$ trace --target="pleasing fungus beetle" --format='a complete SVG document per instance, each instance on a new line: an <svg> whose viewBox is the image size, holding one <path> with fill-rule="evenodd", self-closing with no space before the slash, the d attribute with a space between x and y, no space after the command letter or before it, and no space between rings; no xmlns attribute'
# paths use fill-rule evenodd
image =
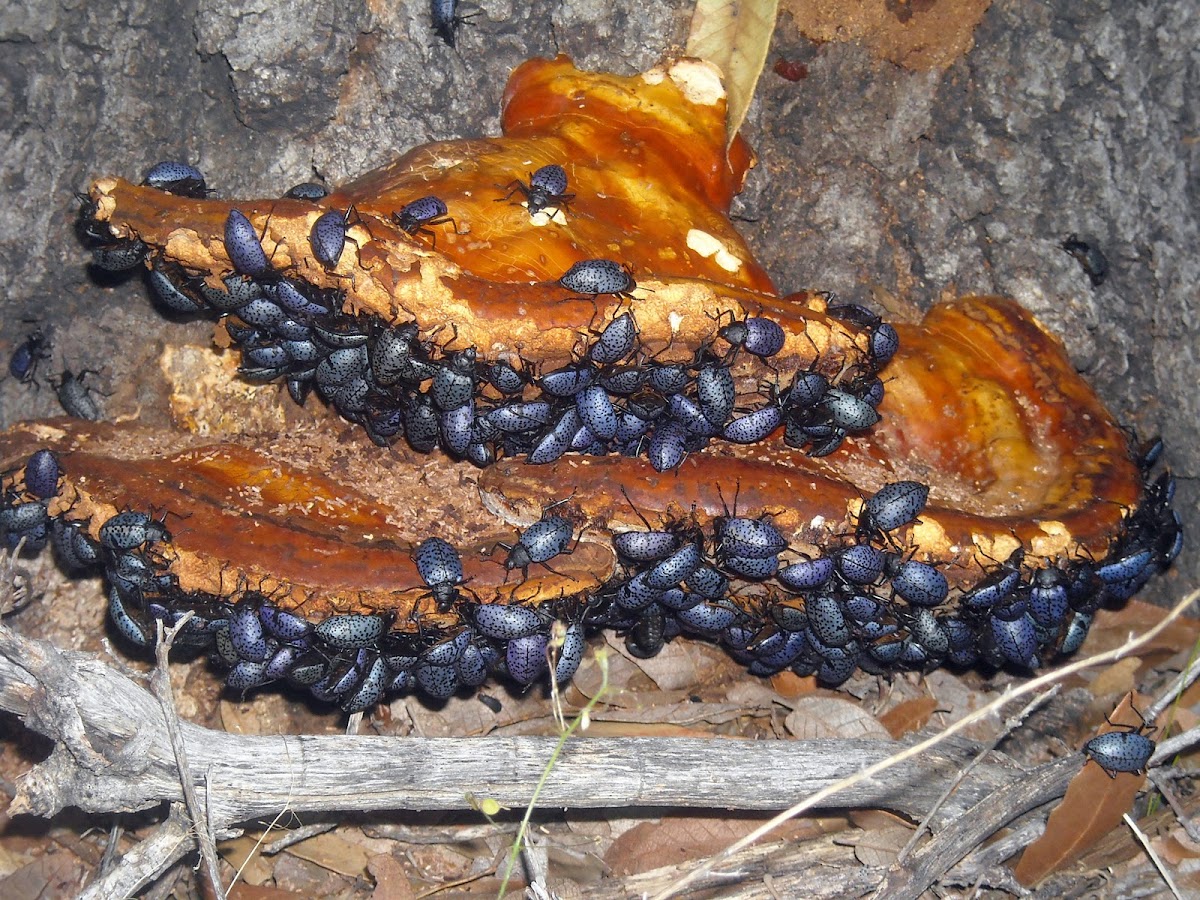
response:
<svg viewBox="0 0 1200 900"><path fill-rule="evenodd" d="M202 200L208 193L204 175L196 167L176 161L165 161L155 164L147 173L142 184L179 196Z"/></svg>
<svg viewBox="0 0 1200 900"><path fill-rule="evenodd" d="M679 546L680 540L676 534L668 531L650 531L641 532L633 531L614 534L613 545L619 556L633 563L658 561L672 554Z"/></svg>
<svg viewBox="0 0 1200 900"><path fill-rule="evenodd" d="M33 383L38 363L50 359L51 342L49 337L39 328L35 328L14 350L9 363L9 374L23 384Z"/></svg>
<svg viewBox="0 0 1200 900"><path fill-rule="evenodd" d="M1143 774L1157 744L1145 735L1155 729L1143 719L1139 726L1113 724L1106 715L1106 720L1115 730L1092 738L1082 747L1083 752L1100 766L1111 779L1119 773ZM1134 708L1140 719L1141 714Z"/></svg>
<svg viewBox="0 0 1200 900"><path fill-rule="evenodd" d="M869 346L873 360L877 366L881 366L891 359L899 348L899 337L895 328L890 324L882 323L871 333Z"/></svg>
<svg viewBox="0 0 1200 900"><path fill-rule="evenodd" d="M868 402L844 391L836 389L828 389L820 403L828 412L833 425L846 431L854 431L865 430L879 421L880 415Z"/></svg>
<svg viewBox="0 0 1200 900"><path fill-rule="evenodd" d="M745 444L755 443L765 438L781 424L782 412L778 405L771 404L730 422L723 428L722 435L725 439L734 443Z"/></svg>
<svg viewBox="0 0 1200 900"><path fill-rule="evenodd" d="M733 376L728 366L718 362L710 362L701 366L696 377L697 401L704 416L714 425L720 427L726 423L733 411L736 400L736 391Z"/></svg>
<svg viewBox="0 0 1200 900"><path fill-rule="evenodd" d="M574 527L568 519L560 516L545 516L540 520L532 524L519 537L516 545L497 544L501 547L509 551L503 566L508 570L520 568L524 577L528 577L528 567L534 563L540 563L552 572L555 571L546 562L560 555L568 555L573 551L567 549L574 533Z"/></svg>
<svg viewBox="0 0 1200 900"><path fill-rule="evenodd" d="M343 650L364 648L373 643L384 633L385 621L381 616L358 614L345 614L328 617L315 627L314 633L332 647Z"/></svg>
<svg viewBox="0 0 1200 900"><path fill-rule="evenodd" d="M355 211L351 205L344 213L336 210L329 210L317 218L312 227L309 237L314 256L327 269L335 268L340 260L347 238L347 228L351 216Z"/></svg>
<svg viewBox="0 0 1200 900"><path fill-rule="evenodd" d="M463 581L463 569L461 560L456 550L446 540L436 537L431 537L421 542L414 551L413 558L422 579L429 588L440 612L447 612L459 597L458 587Z"/></svg>
<svg viewBox="0 0 1200 900"><path fill-rule="evenodd" d="M329 194L329 190L325 186L312 182L304 182L291 187L283 196L289 199L305 200L313 202L319 201Z"/></svg>
<svg viewBox="0 0 1200 900"><path fill-rule="evenodd" d="M196 313L204 308L202 303L194 299L179 288L165 272L155 266L147 271L147 278L154 294L165 307L176 312L185 313Z"/></svg>
<svg viewBox="0 0 1200 900"><path fill-rule="evenodd" d="M58 479L62 472L59 462L55 454L50 449L41 449L33 453L26 463L24 477L26 489L40 499L47 500L55 496L58 492Z"/></svg>
<svg viewBox="0 0 1200 900"><path fill-rule="evenodd" d="M402 207L400 211L392 214L392 218L398 227L411 236L426 234L431 237L432 245L436 249L436 234L430 226L451 223L456 234L460 234L456 221L448 215L447 205L439 198L431 195L414 200Z"/></svg>
<svg viewBox="0 0 1200 900"><path fill-rule="evenodd" d="M787 548L787 543L777 528L769 521L767 516L757 518L735 517L720 517L714 521L714 526L718 547L717 558L736 557L750 559L766 559L778 556L781 551Z"/></svg>
<svg viewBox="0 0 1200 900"><path fill-rule="evenodd" d="M555 681L561 686L573 678L582 660L586 647L586 643L584 626L580 623L574 623L566 628L557 662L553 671Z"/></svg>
<svg viewBox="0 0 1200 900"><path fill-rule="evenodd" d="M719 329L718 334L730 345L732 350L743 349L755 356L765 359L775 355L783 348L785 341L785 334L781 326L772 320L760 317L748 317L743 320L733 322Z"/></svg>
<svg viewBox="0 0 1200 900"><path fill-rule="evenodd" d="M526 607L491 603L481 605L475 608L473 616L475 626L482 635L497 640L511 640L533 635L544 629L546 622L536 610Z"/></svg>
<svg viewBox="0 0 1200 900"><path fill-rule="evenodd" d="M615 363L629 355L633 351L637 336L637 327L632 315L624 313L611 321L600 334L597 341L588 351L588 355L592 361L600 365L607 365Z"/></svg>
<svg viewBox="0 0 1200 900"><path fill-rule="evenodd" d="M99 538L102 546L114 553L121 553L136 549L148 543L171 541L171 535L161 522L144 513L136 511L125 511L110 518L100 527Z"/></svg>
<svg viewBox="0 0 1200 900"><path fill-rule="evenodd" d="M567 192L568 180L564 169L561 165L551 164L539 168L530 176L529 185L517 179L509 183L504 200L510 199L514 193L519 192L526 198L528 211L532 216L552 206L558 210L565 210L575 195Z"/></svg>
<svg viewBox="0 0 1200 900"><path fill-rule="evenodd" d="M924 508L928 500L929 486L916 481L899 481L884 485L869 499L865 501L860 512L856 532L860 539L878 533L886 534L914 521Z"/></svg>
<svg viewBox="0 0 1200 900"><path fill-rule="evenodd" d="M58 381L52 383L61 406L68 415L91 421L99 421L102 417L102 412L91 390L84 381L85 377L92 372L84 370L77 375L65 368Z"/></svg>
<svg viewBox="0 0 1200 900"><path fill-rule="evenodd" d="M93 250L93 261L96 266L106 271L119 272L133 268L141 263L145 259L149 249L144 243L137 239L130 239L108 243Z"/></svg>
<svg viewBox="0 0 1200 900"><path fill-rule="evenodd" d="M266 274L269 268L269 261L258 234L249 220L240 210L232 209L227 216L224 232L224 247L232 265L241 274L253 277L258 277Z"/></svg>
<svg viewBox="0 0 1200 900"><path fill-rule="evenodd" d="M929 564L911 559L894 565L890 557L888 568L893 591L909 603L918 607L934 607L940 605L946 598L948 591L948 583L945 575Z"/></svg>
<svg viewBox="0 0 1200 900"><path fill-rule="evenodd" d="M611 294L624 297L630 297L631 293L637 286L628 268L614 261L606 259L588 259L575 262L558 281L559 285L570 292L595 297L602 294Z"/></svg>
<svg viewBox="0 0 1200 900"><path fill-rule="evenodd" d="M837 570L850 584L867 585L876 583L883 573L886 563L886 555L868 544L856 544L845 548L838 553L836 561Z"/></svg>
<svg viewBox="0 0 1200 900"><path fill-rule="evenodd" d="M111 587L109 593L109 614L119 634L134 645L141 647L148 647L151 641L146 628L131 615L126 607L124 599L116 587Z"/></svg>
<svg viewBox="0 0 1200 900"><path fill-rule="evenodd" d="M540 633L510 640L507 647L505 658L509 674L519 683L529 685L547 669L546 651L549 639L546 634Z"/></svg>
<svg viewBox="0 0 1200 900"><path fill-rule="evenodd" d="M433 31L453 50L456 46L457 29L461 25L478 13L472 13L465 15L457 14L458 0L431 0L431 16Z"/></svg>

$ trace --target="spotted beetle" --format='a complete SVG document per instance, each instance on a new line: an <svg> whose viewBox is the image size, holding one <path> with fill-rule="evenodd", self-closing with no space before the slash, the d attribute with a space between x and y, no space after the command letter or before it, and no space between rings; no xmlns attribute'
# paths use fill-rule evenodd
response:
<svg viewBox="0 0 1200 900"><path fill-rule="evenodd" d="M631 293L637 286L629 269L617 262L606 259L588 259L575 262L558 281L559 285L565 289L577 294L590 296L594 298L602 294L611 294L621 297L633 299Z"/></svg>
<svg viewBox="0 0 1200 900"><path fill-rule="evenodd" d="M270 267L267 255L262 246L260 236L244 213L237 209L231 209L226 220L224 232L224 247L229 260L238 272L246 276L257 277L266 274Z"/></svg>
<svg viewBox="0 0 1200 900"><path fill-rule="evenodd" d="M458 0L431 0L431 17L433 30L451 49L455 49L458 28L469 19L475 17L477 13L461 15L457 12Z"/></svg>
<svg viewBox="0 0 1200 900"><path fill-rule="evenodd" d="M555 570L546 563L560 555L569 555L575 548L567 549L574 533L574 527L569 519L559 516L545 516L519 535L516 545L500 544L496 545L509 551L504 563L506 570L521 568L524 579L528 577L528 567L534 563L539 563L552 572Z"/></svg>
<svg viewBox="0 0 1200 900"><path fill-rule="evenodd" d="M518 191L526 198L529 215L535 215L548 207L553 207L557 210L566 210L568 205L575 195L567 192L568 182L565 171L562 166L551 164L537 169L530 177L528 186L518 178L506 185L507 192L504 198L497 198L501 201L509 200Z"/></svg>
<svg viewBox="0 0 1200 900"><path fill-rule="evenodd" d="M1108 274L1109 266L1108 260L1099 247L1095 238L1071 234L1058 245L1076 260L1089 278L1093 287L1099 287L1105 280Z"/></svg>
<svg viewBox="0 0 1200 900"><path fill-rule="evenodd" d="M176 161L162 161L153 166L146 174L143 185L151 187L179 196L202 200L208 193L204 175L196 167Z"/></svg>
<svg viewBox="0 0 1200 900"><path fill-rule="evenodd" d="M312 227L309 237L314 256L327 269L335 268L340 260L347 238L347 228L352 215L356 212L352 204L345 212L330 210L318 217Z"/></svg>
<svg viewBox="0 0 1200 900"><path fill-rule="evenodd" d="M1115 779L1117 773L1143 774L1148 763L1156 748L1156 742L1145 735L1155 730L1130 703L1130 707L1142 721L1138 726L1115 724L1106 715L1106 720L1115 730L1094 737L1087 742L1082 749L1086 756L1098 764L1110 778Z"/></svg>
<svg viewBox="0 0 1200 900"><path fill-rule="evenodd" d="M426 234L431 237L432 246L436 249L436 234L430 226L451 223L456 234L460 233L455 219L447 215L448 211L446 204L438 197L430 195L410 202L396 212L392 213L392 219L399 228L411 236Z"/></svg>
<svg viewBox="0 0 1200 900"><path fill-rule="evenodd" d="M283 196L289 199L305 200L313 202L319 201L329 194L329 190L325 186L312 182L304 182L291 187Z"/></svg>
<svg viewBox="0 0 1200 900"><path fill-rule="evenodd" d="M447 612L460 596L458 588L463 582L463 569L461 559L453 547L446 540L436 537L430 537L419 544L412 555L422 579L429 588L440 612Z"/></svg>
<svg viewBox="0 0 1200 900"><path fill-rule="evenodd" d="M61 406L68 415L91 421L99 421L102 417L102 412L91 390L84 381L86 375L93 374L89 369L76 374L65 368L58 381L52 383Z"/></svg>

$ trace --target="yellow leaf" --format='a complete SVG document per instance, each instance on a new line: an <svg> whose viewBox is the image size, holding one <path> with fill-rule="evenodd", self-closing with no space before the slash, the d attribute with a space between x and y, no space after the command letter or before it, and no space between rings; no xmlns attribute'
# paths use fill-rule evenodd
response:
<svg viewBox="0 0 1200 900"><path fill-rule="evenodd" d="M727 112L727 134L730 144L742 125L766 60L777 14L778 0L697 0L686 48L688 55L708 60L721 68L728 97Z"/></svg>

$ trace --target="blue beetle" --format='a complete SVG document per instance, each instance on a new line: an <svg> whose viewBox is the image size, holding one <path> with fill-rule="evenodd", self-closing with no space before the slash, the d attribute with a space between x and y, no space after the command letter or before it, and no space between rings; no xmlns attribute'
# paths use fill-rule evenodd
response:
<svg viewBox="0 0 1200 900"><path fill-rule="evenodd" d="M606 259L588 259L575 262L559 280L558 284L567 290L579 294L595 297L602 294L611 294L632 299L631 293L637 286L629 269L617 262Z"/></svg>
<svg viewBox="0 0 1200 900"><path fill-rule="evenodd" d="M51 342L48 336L39 328L35 328L14 350L9 363L9 374L23 384L33 383L38 363L50 359Z"/></svg>
<svg viewBox="0 0 1200 900"><path fill-rule="evenodd" d="M164 161L156 164L146 174L143 185L184 197L202 200L208 193L204 175L196 167L176 161Z"/></svg>
<svg viewBox="0 0 1200 900"><path fill-rule="evenodd" d="M507 192L504 198L498 198L498 202L509 200L518 191L526 198L528 211L532 216L552 206L557 210L565 210L576 195L567 192L568 180L565 171L561 165L551 164L538 168L530 177L528 186L518 178L506 185Z"/></svg>
<svg viewBox="0 0 1200 900"><path fill-rule="evenodd" d="M436 234L430 226L451 223L456 234L460 233L456 221L448 215L448 209L445 203L437 197L430 195L410 202L392 215L393 220L399 228L411 236L426 234L431 237L432 246L436 249Z"/></svg>
<svg viewBox="0 0 1200 900"><path fill-rule="evenodd" d="M320 200L329 194L329 190L325 186L312 182L304 182L291 187L284 195L285 198L315 202Z"/></svg>
<svg viewBox="0 0 1200 900"><path fill-rule="evenodd" d="M356 212L352 204L344 213L337 210L329 210L317 218L312 227L309 237L314 256L327 270L336 267L342 254L347 238L347 229L352 215Z"/></svg>
<svg viewBox="0 0 1200 900"><path fill-rule="evenodd" d="M262 246L260 236L250 221L240 210L232 209L227 216L224 232L224 247L232 265L241 274L253 277L258 277L266 274L270 267L269 260Z"/></svg>
<svg viewBox="0 0 1200 900"><path fill-rule="evenodd" d="M575 532L571 521L561 516L544 515L542 519L534 523L521 533L515 545L500 543L496 545L509 551L503 566L508 570L520 568L524 577L528 577L528 567L534 563L539 563L553 572L547 561L561 555L569 555L575 548L567 549Z"/></svg>
<svg viewBox="0 0 1200 900"><path fill-rule="evenodd" d="M1115 724L1106 715L1106 721L1114 730L1092 738L1081 748L1085 755L1097 763L1110 778L1115 778L1117 773L1143 774L1157 744L1146 735L1155 730L1130 703L1130 707L1142 721L1138 726Z"/></svg>
<svg viewBox="0 0 1200 900"><path fill-rule="evenodd" d="M479 14L475 13L461 15L457 12L458 0L431 0L431 16L433 31L453 50L456 46L457 31L460 25Z"/></svg>
<svg viewBox="0 0 1200 900"><path fill-rule="evenodd" d="M458 588L463 582L463 569L461 560L456 550L444 538L430 537L423 541L414 549L413 558L421 578L429 588L440 612L447 612L460 597Z"/></svg>

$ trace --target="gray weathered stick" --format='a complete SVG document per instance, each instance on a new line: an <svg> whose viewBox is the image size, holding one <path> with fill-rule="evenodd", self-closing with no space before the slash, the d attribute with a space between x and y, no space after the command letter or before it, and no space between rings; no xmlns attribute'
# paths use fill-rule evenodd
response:
<svg viewBox="0 0 1200 900"><path fill-rule="evenodd" d="M219 836L230 825L291 810L298 813L408 809L469 809L466 793L518 808L526 803L556 740L540 737L437 739L342 736L236 736L184 723L180 727L193 777L207 781L211 820ZM148 691L98 660L21 637L0 626L0 706L25 717L30 727L56 740L56 750L23 781L12 810L47 816L68 805L91 811L131 811L182 798L179 775L160 707ZM877 741L750 742L721 739L582 739L570 742L540 800L545 807L711 807L773 810L894 753L899 744ZM979 748L960 740L838 796L836 806L886 808L919 818ZM948 819L997 790L1021 773L1001 760L982 766L942 813Z"/></svg>
<svg viewBox="0 0 1200 900"><path fill-rule="evenodd" d="M1007 788L982 801L946 827L912 856L904 869L889 871L886 879L878 890L878 895L893 900L916 900L934 881L997 830L1022 814L1064 794L1067 787L1084 762L1082 754L1074 754L1041 766L1027 774Z"/></svg>
<svg viewBox="0 0 1200 900"><path fill-rule="evenodd" d="M172 805L171 814L156 831L125 854L116 865L77 895L77 900L105 900L109 898L134 896L148 883L165 872L180 859L196 847L195 835L190 831L188 817L181 803Z"/></svg>

